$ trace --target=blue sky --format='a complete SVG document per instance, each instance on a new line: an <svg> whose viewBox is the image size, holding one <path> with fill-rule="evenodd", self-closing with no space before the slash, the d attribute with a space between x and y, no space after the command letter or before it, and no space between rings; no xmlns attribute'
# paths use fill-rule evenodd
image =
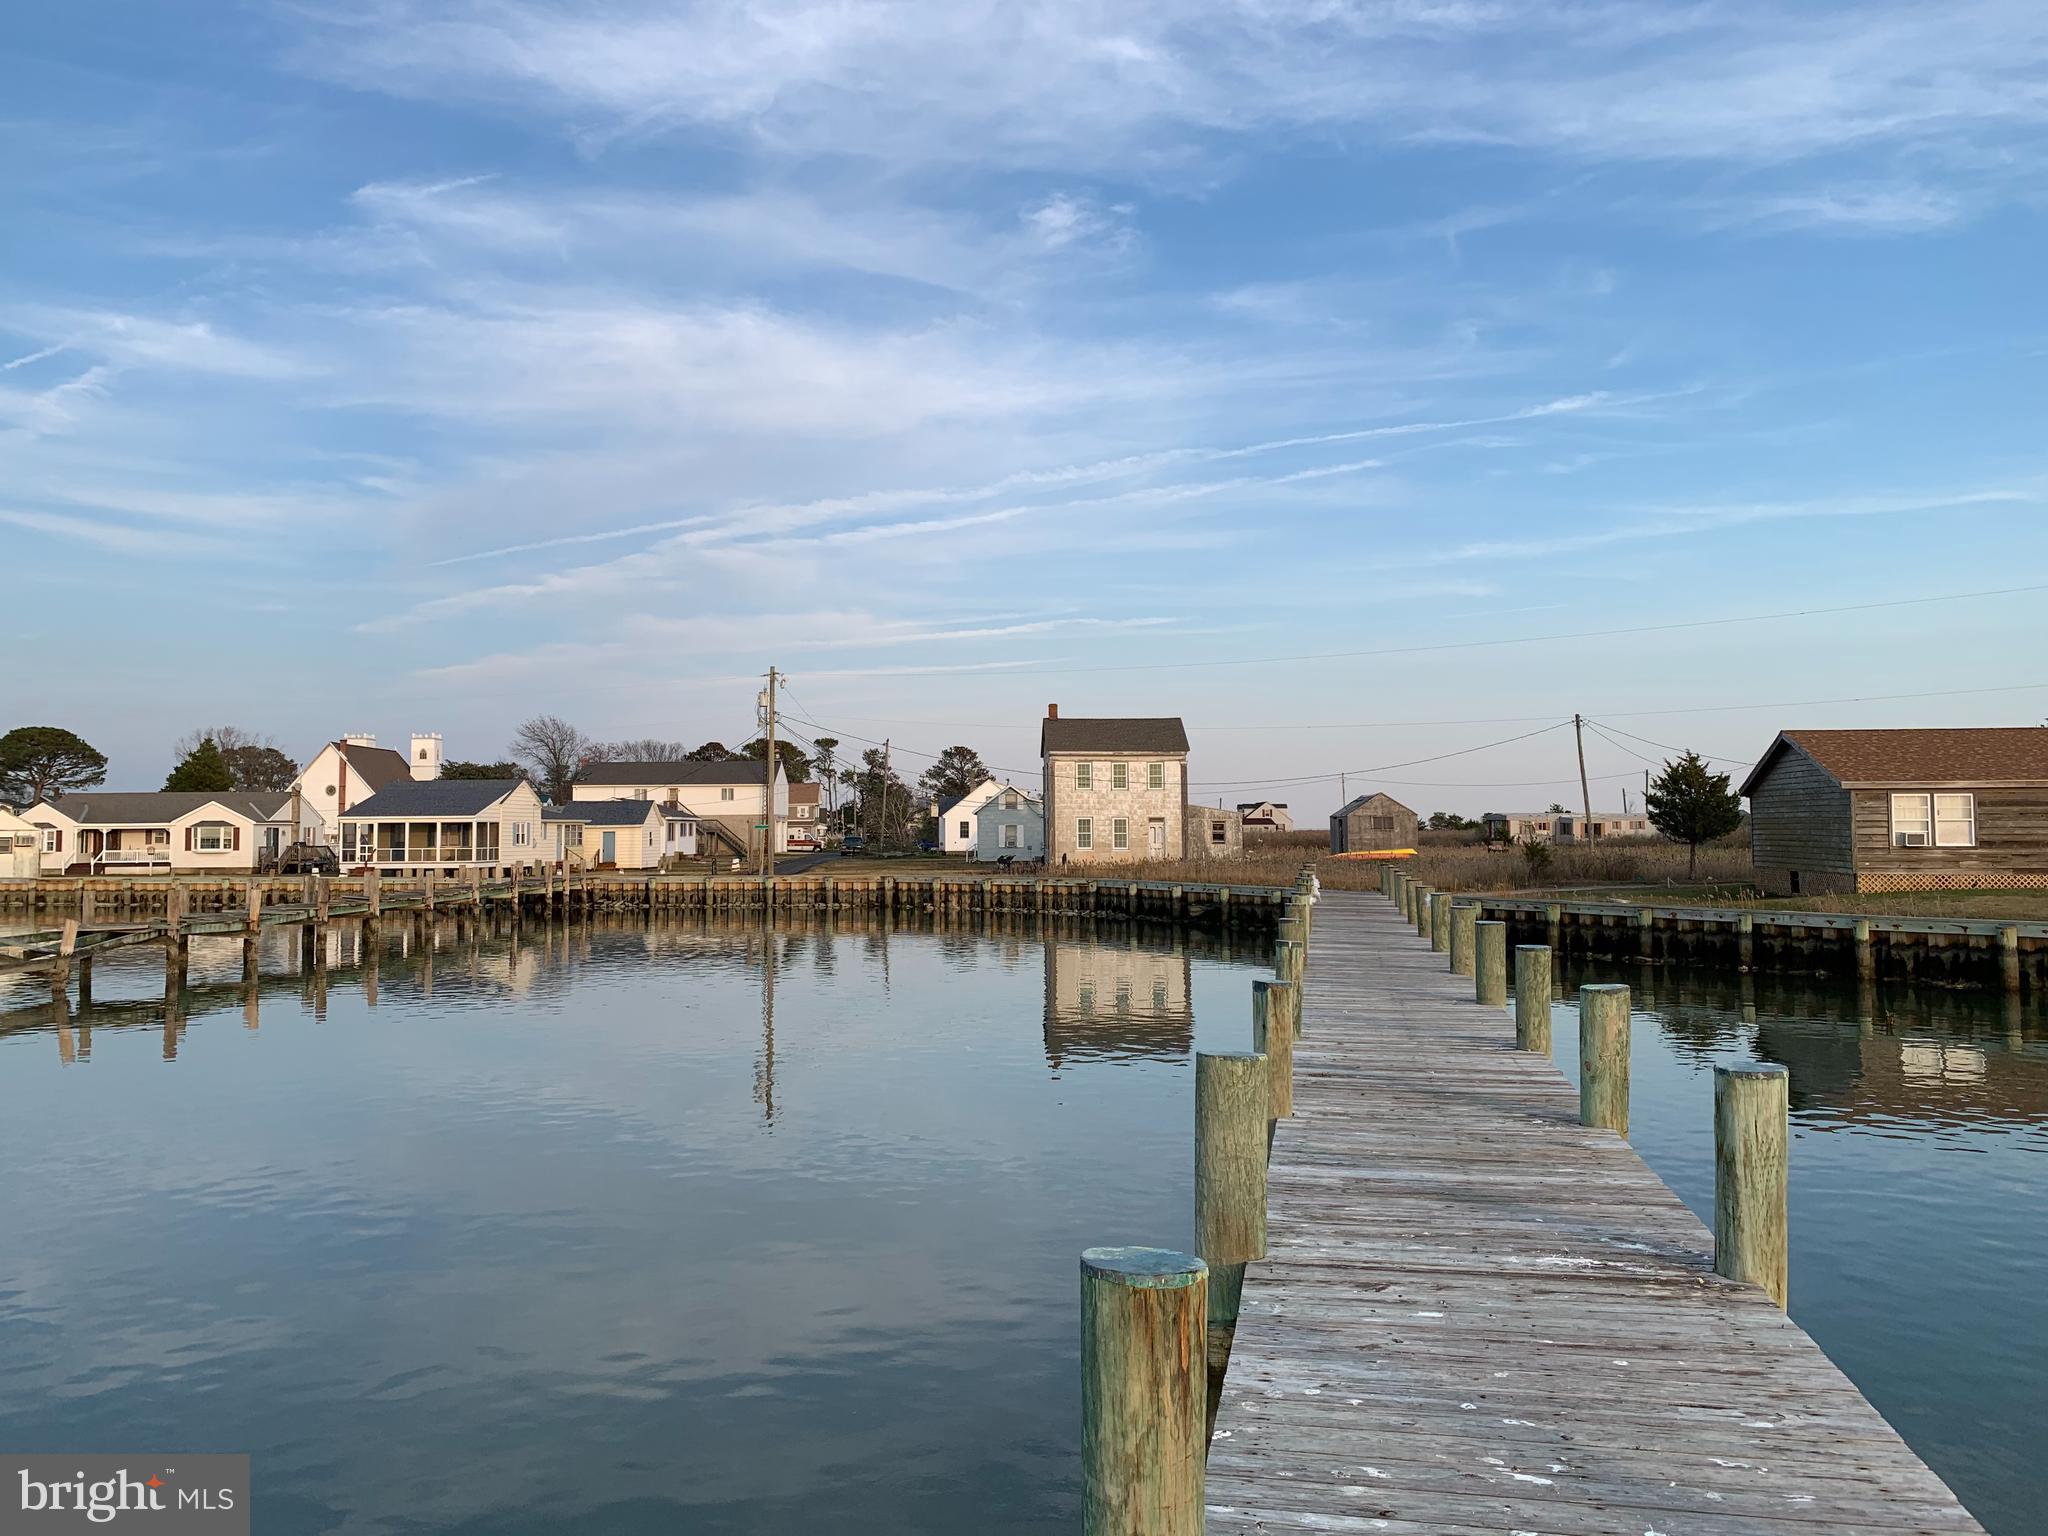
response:
<svg viewBox="0 0 2048 1536"><path fill-rule="evenodd" d="M722 4L363 0L349 4L21 7L0 40L0 525L8 554L0 717L72 725L111 754L118 788L156 784L175 735L219 719L272 733L299 755L342 730L442 730L452 756L496 757L519 718L546 709L601 737L740 738L752 720L753 674L781 665L804 718L919 752L966 740L997 765L1030 769L1042 712L1183 714L1202 799L1277 796L1320 816L1345 788L1384 787L1426 811L1573 800L1569 731L1408 767L1582 711L1648 739L1747 760L1783 725L2022 724L2048 715L2042 591L1604 638L1543 638L2048 583L2047 322L2039 279L2048 181L2048 8L2021 0L1925 4L1122 3ZM1644 764L1604 737L1587 751L1605 805Z"/></svg>

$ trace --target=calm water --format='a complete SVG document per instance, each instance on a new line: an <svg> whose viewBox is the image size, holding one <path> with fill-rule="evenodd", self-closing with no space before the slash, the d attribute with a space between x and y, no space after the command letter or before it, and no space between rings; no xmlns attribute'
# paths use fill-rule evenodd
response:
<svg viewBox="0 0 2048 1536"><path fill-rule="evenodd" d="M1993 1534L2031 1536L2048 1526L2048 1472L2038 1448L2048 1398L2048 1023L2039 1004L1973 993L1842 988L1607 967L1572 973L1567 981L1626 981L1633 989L1631 1144L1710 1227L1713 1203L1712 1066L1761 1059L1789 1068L1791 1111L1791 1313ZM1560 1066L1577 1082L1577 1011L1561 1005L1553 1031Z"/></svg>
<svg viewBox="0 0 2048 1536"><path fill-rule="evenodd" d="M123 968L100 961L91 1008L0 1036L0 1444L13 1449L234 1449L254 1452L260 1532L1070 1532L1078 1526L1077 1253L1093 1243L1191 1243L1192 1040L1243 1049L1250 1022L1250 966L1154 942L895 932L634 926L470 949L447 940L432 964L384 955L371 1007L358 971L335 971L319 1001L292 975L267 982L253 1007L241 989L239 941L195 941L186 1019L165 1023L160 951ZM282 942L265 967L297 964Z"/></svg>
<svg viewBox="0 0 2048 1536"><path fill-rule="evenodd" d="M167 1018L157 953L100 962L92 1001L56 1023L24 986L0 997L0 1365L0 1446L253 1451L262 1532L1069 1532L1077 1526L1076 1254L1090 1243L1191 1241L1191 1049L1244 1046L1253 956L1075 931L979 934L632 924L400 955L395 936L371 978L347 951L318 987L279 934L258 993L243 989L236 941L195 941L191 991ZM1634 1142L1697 1211L1711 1208L1711 1064L1757 1054L1793 1069L1793 1311L1995 1532L2033 1532L2048 1482L2030 1447L2047 1393L2048 1039L1994 999L1789 990L1628 973L1637 988ZM1565 1008L1556 1033L1568 1073L1577 1031Z"/></svg>

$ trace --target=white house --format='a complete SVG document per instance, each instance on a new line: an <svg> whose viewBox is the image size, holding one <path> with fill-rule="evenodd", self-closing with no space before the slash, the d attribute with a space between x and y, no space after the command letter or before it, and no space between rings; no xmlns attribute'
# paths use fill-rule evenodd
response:
<svg viewBox="0 0 2048 1536"><path fill-rule="evenodd" d="M41 870L46 874L142 871L252 873L265 852L274 854L295 839L294 796L287 792L117 792L81 791L31 806L23 815L41 834Z"/></svg>
<svg viewBox="0 0 2048 1536"><path fill-rule="evenodd" d="M442 737L438 734L413 734L408 754L377 746L374 735L357 733L344 736L322 747L301 771L290 787L301 796L301 817L309 840L336 847L341 816L388 785L401 780L425 781L439 778L442 762Z"/></svg>
<svg viewBox="0 0 2048 1536"><path fill-rule="evenodd" d="M539 796L525 780L415 780L408 778L391 783L354 807L340 819L338 850L344 871L368 866L393 875L467 875L472 869L498 875L553 860L553 838L545 829Z"/></svg>
<svg viewBox="0 0 2048 1536"><path fill-rule="evenodd" d="M1294 828L1288 806L1281 802L1261 801L1238 804L1236 808L1243 828L1250 831L1287 832Z"/></svg>
<svg viewBox="0 0 2048 1536"><path fill-rule="evenodd" d="M1043 860L1045 849L1043 805L1038 797L1013 785L1003 784L975 812L976 836L972 857L979 862L991 862L1006 858L1031 861Z"/></svg>
<svg viewBox="0 0 2048 1536"><path fill-rule="evenodd" d="M554 857L569 867L643 871L658 869L669 844L669 820L660 803L635 799L572 802L563 806L548 806L543 809L543 822L551 835ZM690 837L694 849L694 825Z"/></svg>
<svg viewBox="0 0 2048 1536"><path fill-rule="evenodd" d="M0 805L0 878L33 878L41 873L43 830L3 805Z"/></svg>
<svg viewBox="0 0 2048 1536"><path fill-rule="evenodd" d="M571 789L571 801L634 799L653 801L671 809L687 811L699 824L700 843L709 826L719 829L719 839L734 844L738 851L752 856L760 849L767 799L765 765L749 758L722 762L667 761L595 763L584 765ZM777 852L786 851L790 810L790 785L783 764L776 764L773 815Z"/></svg>
<svg viewBox="0 0 2048 1536"><path fill-rule="evenodd" d="M937 838L941 851L948 854L976 855L977 846L976 815L983 806L1006 787L1002 781L989 777L965 795L931 802L930 812L937 822Z"/></svg>

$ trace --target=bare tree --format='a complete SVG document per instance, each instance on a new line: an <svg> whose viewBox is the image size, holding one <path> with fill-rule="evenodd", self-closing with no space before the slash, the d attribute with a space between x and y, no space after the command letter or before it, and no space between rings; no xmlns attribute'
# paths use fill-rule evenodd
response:
<svg viewBox="0 0 2048 1536"><path fill-rule="evenodd" d="M593 758L593 748L602 746L587 739L571 723L551 715L539 715L519 725L508 748L509 757L526 769L555 804L567 803L575 775L582 763Z"/></svg>
<svg viewBox="0 0 2048 1536"><path fill-rule="evenodd" d="M681 742L651 738L639 738L606 743L593 743L586 757L593 761L636 762L675 762L687 759L688 749Z"/></svg>
<svg viewBox="0 0 2048 1536"><path fill-rule="evenodd" d="M271 738L230 724L193 730L174 744L175 759L181 763L191 758L206 740L211 739L227 769L233 790L255 792L280 792L289 789L298 771L297 764L280 749Z"/></svg>

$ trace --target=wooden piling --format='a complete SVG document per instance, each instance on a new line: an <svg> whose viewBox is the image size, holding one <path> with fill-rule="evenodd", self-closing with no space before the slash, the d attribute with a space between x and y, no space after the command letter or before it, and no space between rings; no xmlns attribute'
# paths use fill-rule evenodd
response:
<svg viewBox="0 0 2048 1536"><path fill-rule="evenodd" d="M1474 974L1474 956L1475 930L1480 909L1475 902L1454 903L1451 913L1448 958L1449 969L1452 974L1470 977Z"/></svg>
<svg viewBox="0 0 2048 1536"><path fill-rule="evenodd" d="M1481 1005L1500 1007L1506 1005L1508 996L1507 924L1496 921L1475 921L1473 950L1475 999Z"/></svg>
<svg viewBox="0 0 2048 1536"><path fill-rule="evenodd" d="M1724 1277L1760 1286L1781 1309L1788 1303L1789 1083L1787 1068L1773 1063L1715 1067L1715 1270Z"/></svg>
<svg viewBox="0 0 2048 1536"><path fill-rule="evenodd" d="M1083 1536L1200 1536L1204 1528L1203 1486L1206 1451L1207 1269L1201 1258L1171 1251L1145 1248L1091 1248L1081 1255L1082 1308Z"/></svg>
<svg viewBox="0 0 2048 1536"><path fill-rule="evenodd" d="M1450 939L1450 916L1452 897L1449 892L1432 892L1430 936L1433 950L1448 955Z"/></svg>
<svg viewBox="0 0 2048 1536"><path fill-rule="evenodd" d="M1236 1326L1246 1263L1266 1256L1266 1131L1270 1090L1268 1057L1256 1053L1196 1053L1195 1215L1197 1252L1208 1266L1207 1317L1210 1328Z"/></svg>
<svg viewBox="0 0 2048 1536"><path fill-rule="evenodd" d="M1595 984L1580 987L1581 1123L1613 1129L1626 1137L1629 1126L1630 1050L1630 989L1624 984Z"/></svg>
<svg viewBox="0 0 2048 1536"><path fill-rule="evenodd" d="M1515 950L1515 1007L1517 1048L1524 1051L1549 1053L1551 1049L1552 951L1548 946L1522 945Z"/></svg>
<svg viewBox="0 0 2048 1536"><path fill-rule="evenodd" d="M1295 988L1298 1001L1303 991L1303 975L1305 967L1305 947L1297 941L1282 940L1275 945L1275 970L1277 979L1290 984ZM1300 1014L1296 1014L1296 1031L1298 1036L1302 1032Z"/></svg>
<svg viewBox="0 0 2048 1536"><path fill-rule="evenodd" d="M1868 919L1858 919L1852 925L1852 936L1855 952L1856 973L1859 979L1875 978L1876 964L1872 925Z"/></svg>
<svg viewBox="0 0 2048 1536"><path fill-rule="evenodd" d="M1433 888L1425 884L1417 886L1414 902L1413 925L1418 936L1427 938L1431 932L1430 904L1434 894Z"/></svg>
<svg viewBox="0 0 2048 1536"><path fill-rule="evenodd" d="M1253 1050L1267 1057L1269 1084L1267 1119L1271 1122L1293 1115L1293 1053L1299 998L1293 986L1285 981L1253 981ZM1271 1126L1268 1131L1270 1146Z"/></svg>

